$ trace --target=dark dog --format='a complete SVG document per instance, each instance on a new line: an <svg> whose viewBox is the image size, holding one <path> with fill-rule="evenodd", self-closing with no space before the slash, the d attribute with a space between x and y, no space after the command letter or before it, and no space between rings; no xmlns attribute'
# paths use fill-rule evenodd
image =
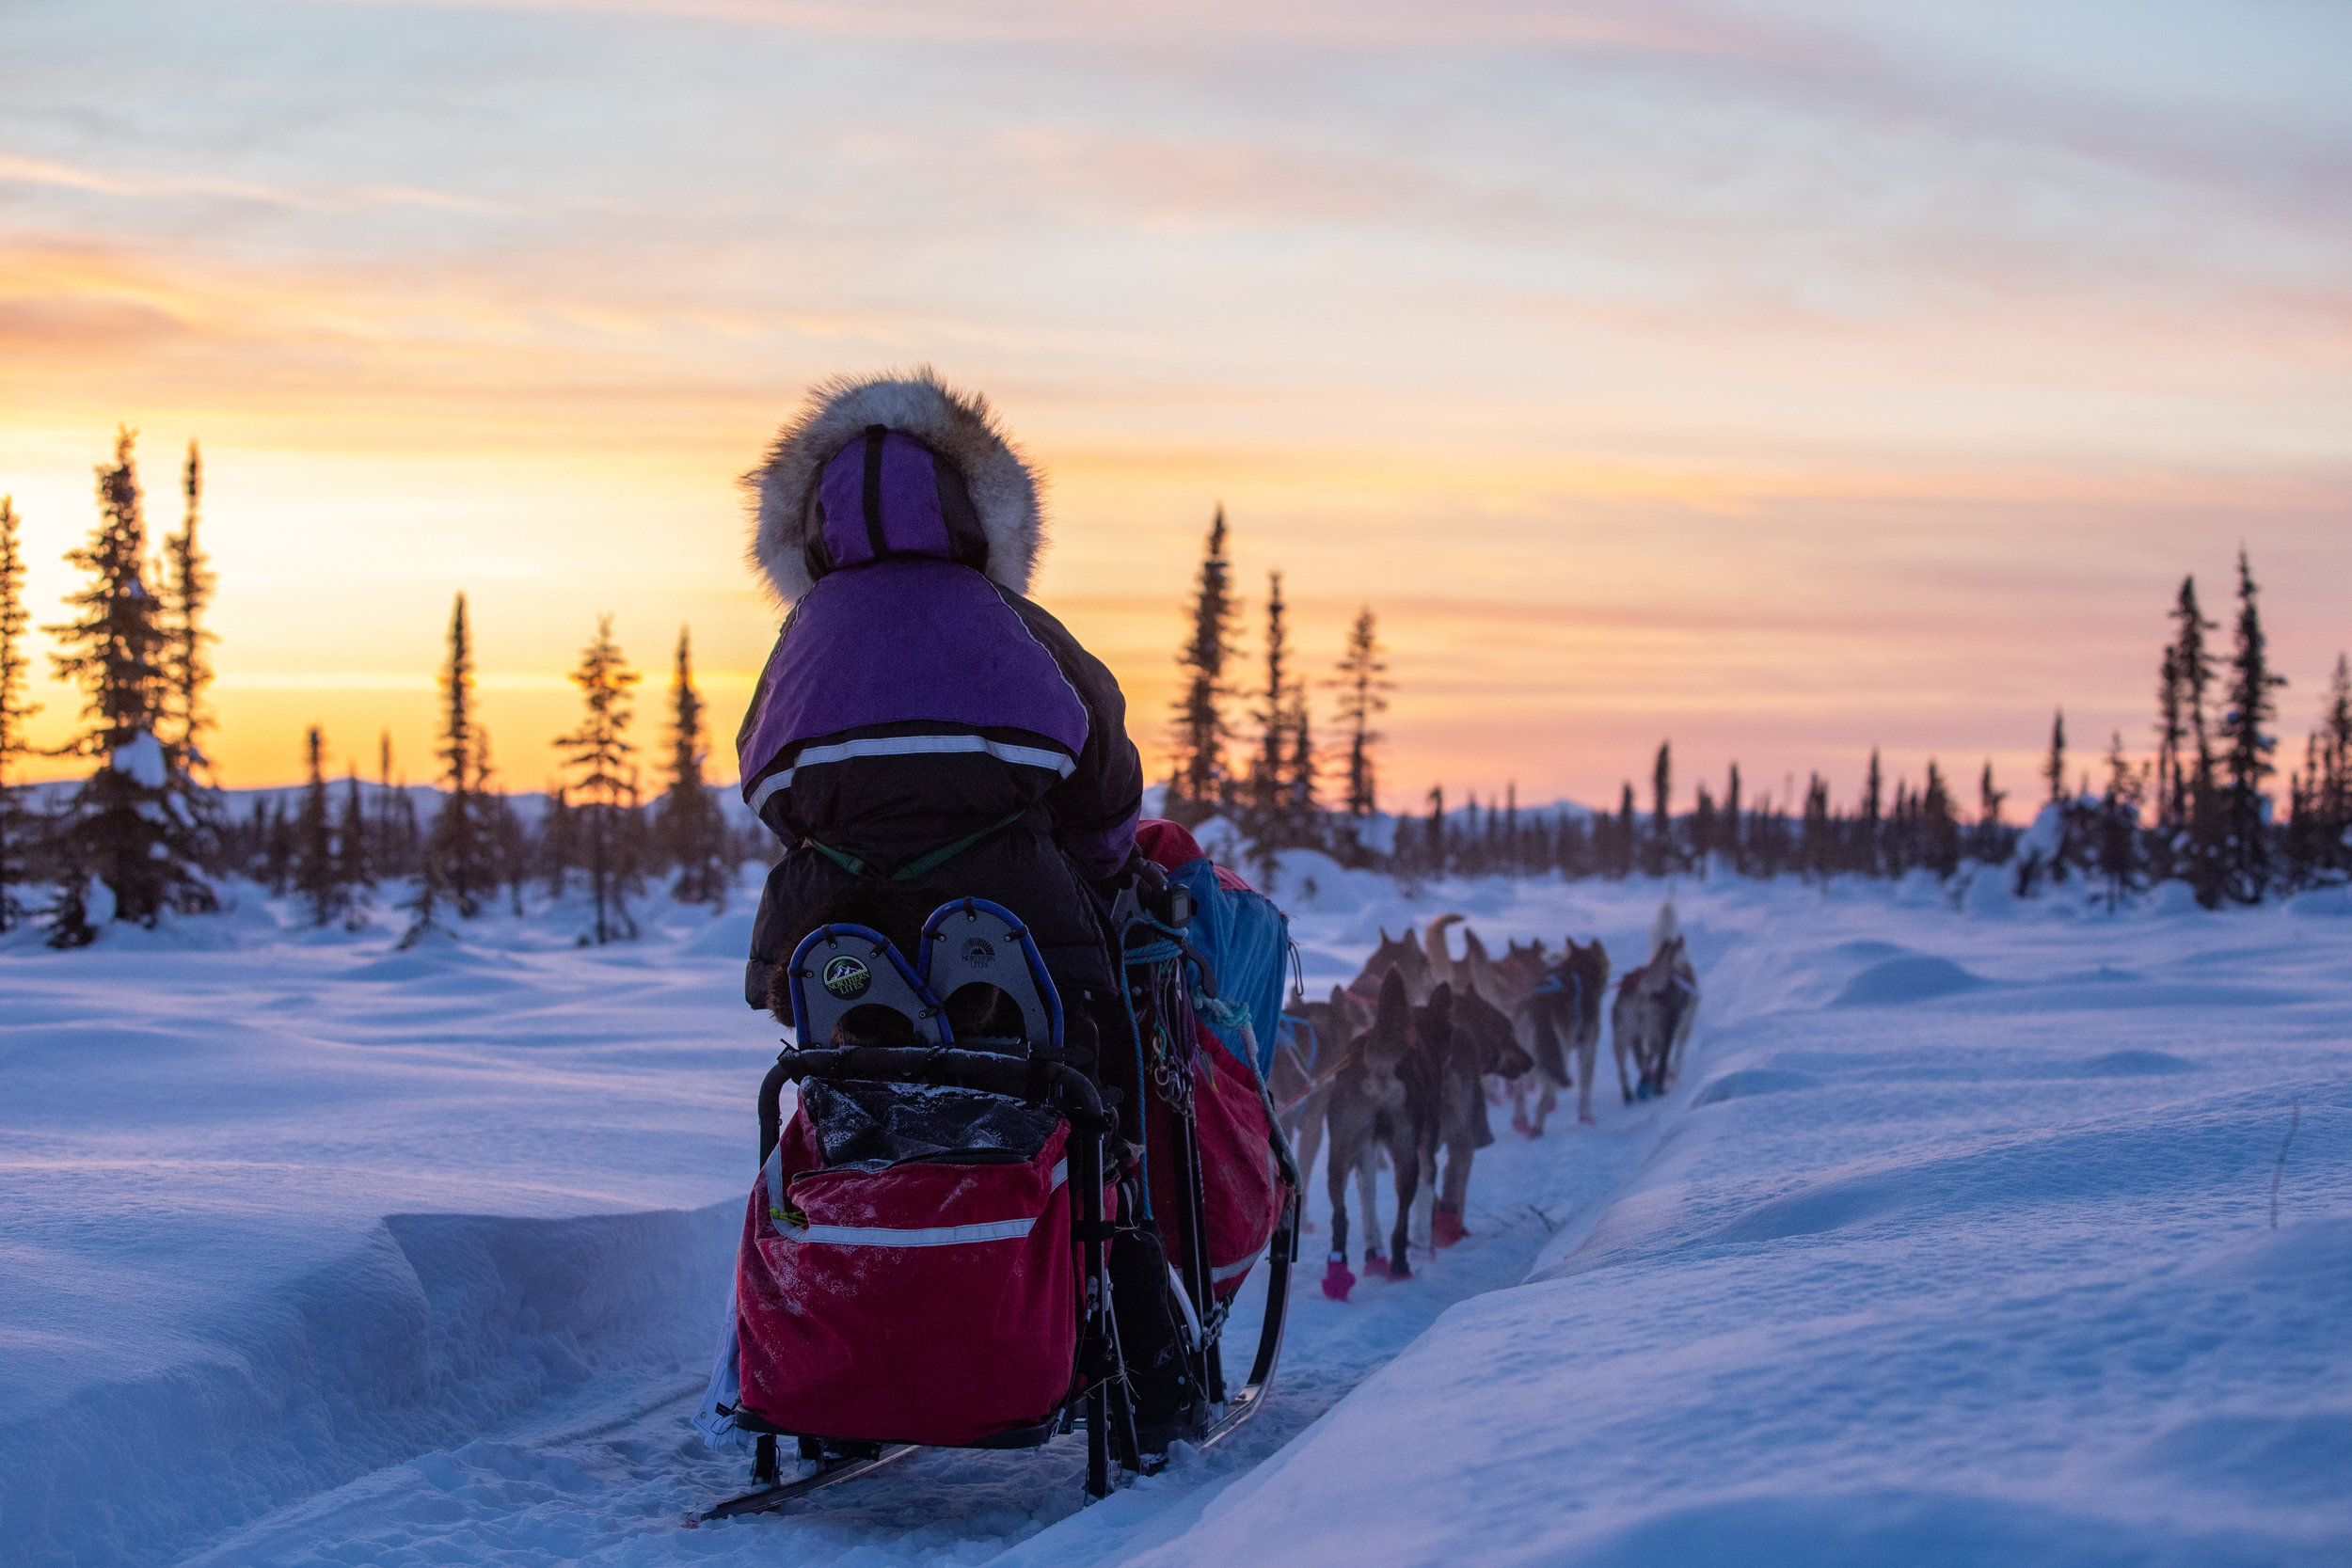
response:
<svg viewBox="0 0 2352 1568"><path fill-rule="evenodd" d="M1594 1074L1611 970L1610 957L1598 940L1582 945L1568 938L1564 958L1547 966L1513 1014L1519 1039L1534 1056L1541 1089L1531 1119L1524 1104L1533 1085L1524 1081L1514 1091L1514 1128L1532 1137L1543 1136L1547 1117L1558 1101L1556 1091L1574 1085L1578 1091L1578 1117L1581 1123L1593 1124L1592 1099Z"/></svg>
<svg viewBox="0 0 2352 1568"><path fill-rule="evenodd" d="M1423 1179L1431 1195L1426 1223L1428 1244L1438 1248L1453 1246L1467 1235L1463 1217L1475 1152L1496 1141L1488 1121L1485 1080L1491 1076L1514 1082L1533 1069L1533 1059L1515 1040L1512 1020L1469 985L1458 990L1441 983L1416 1020L1421 1048L1431 1058L1438 1088L1438 1136L1423 1151ZM1441 1181L1435 1163L1438 1144L1444 1146L1445 1164ZM1422 1229L1422 1216L1416 1216L1416 1231Z"/></svg>
<svg viewBox="0 0 2352 1568"><path fill-rule="evenodd" d="M1613 1050L1626 1103L1665 1094L1677 1069L1676 1048L1687 1040L1697 1006L1695 974L1685 949L1685 938L1677 933L1665 940L1645 965L1628 974L1620 984L1612 1015ZM1628 1078L1629 1058L1638 1077L1638 1085Z"/></svg>
<svg viewBox="0 0 2352 1568"><path fill-rule="evenodd" d="M1419 1033L1403 975L1392 968L1381 982L1373 1025L1354 1039L1329 1086L1326 1118L1330 1146L1327 1184L1332 1212L1332 1245L1323 1290L1331 1299L1345 1300L1357 1277L1346 1266L1348 1229L1345 1189L1350 1174L1357 1180L1368 1238L1363 1256L1367 1273L1410 1277L1406 1250L1410 1211L1419 1189L1424 1151L1433 1152L1438 1140L1438 1089L1433 1063L1416 1037ZM1395 1170L1396 1212L1387 1258L1379 1253L1375 1178L1379 1155L1386 1150Z"/></svg>

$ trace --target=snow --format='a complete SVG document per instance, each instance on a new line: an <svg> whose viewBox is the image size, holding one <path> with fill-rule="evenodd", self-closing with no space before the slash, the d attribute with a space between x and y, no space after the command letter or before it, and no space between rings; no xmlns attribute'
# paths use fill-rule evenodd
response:
<svg viewBox="0 0 2352 1568"><path fill-rule="evenodd" d="M774 1025L739 1002L749 897L723 918L655 905L643 942L576 950L576 907L469 924L462 941L395 951L398 924L313 932L246 889L235 911L56 955L11 938L0 963L0 1560L29 1564L1150 1562L2322 1563L2352 1556L2352 904L2329 894L2220 915L2159 898L2114 915L2063 891L2019 899L1996 866L1948 884L1683 882L1676 891L1705 992L1688 1074L1674 1094L1529 1143L1507 1132L1478 1159L1467 1240L1403 1284L1366 1279L1344 1305L1316 1291L1322 1227L1307 1239L1277 1393L1236 1441L1082 1510L1077 1440L1034 1454L932 1453L776 1516L683 1530L686 1512L740 1485L743 1464L691 1433L756 1147L752 1092L774 1050ZM1350 974L1379 935L1455 909L1487 939L1602 935L1623 972L1643 956L1660 883L1441 882L1408 899L1385 879L1295 852L1274 870L1312 992Z"/></svg>
<svg viewBox="0 0 2352 1568"><path fill-rule="evenodd" d="M165 754L158 740L152 734L142 732L111 752L109 767L114 771L127 776L144 788L160 789L166 785L167 773Z"/></svg>

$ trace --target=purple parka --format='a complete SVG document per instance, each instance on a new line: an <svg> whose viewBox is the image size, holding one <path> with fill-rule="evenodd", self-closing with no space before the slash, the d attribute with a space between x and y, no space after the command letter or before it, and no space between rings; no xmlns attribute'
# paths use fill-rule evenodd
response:
<svg viewBox="0 0 2352 1568"><path fill-rule="evenodd" d="M753 558L789 610L738 738L744 800L787 847L764 891L746 974L746 1001L762 1006L785 944L848 884L932 863L908 879L920 888L994 898L1026 921L1074 1011L1097 1008L1115 994L1098 898L1086 883L1114 878L1132 857L1143 780L1116 679L1049 613L1024 595L1041 539L1034 480L977 397L953 393L925 372L913 379L834 383L819 388L751 478L761 498Z"/></svg>

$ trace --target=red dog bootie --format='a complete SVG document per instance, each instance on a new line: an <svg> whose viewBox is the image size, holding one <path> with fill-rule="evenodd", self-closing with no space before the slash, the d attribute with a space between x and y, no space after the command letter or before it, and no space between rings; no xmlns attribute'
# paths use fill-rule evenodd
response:
<svg viewBox="0 0 2352 1568"><path fill-rule="evenodd" d="M1435 1248L1442 1249L1457 1244L1467 1235L1459 1210L1441 1204L1435 1209L1432 1221L1432 1240Z"/></svg>
<svg viewBox="0 0 2352 1568"><path fill-rule="evenodd" d="M1322 1282L1322 1290L1327 1298L1345 1303L1358 1276L1348 1270L1342 1256L1335 1254L1328 1259L1326 1275Z"/></svg>
<svg viewBox="0 0 2352 1568"><path fill-rule="evenodd" d="M1388 1259L1377 1253L1367 1254L1364 1265L1363 1272L1366 1276L1384 1277L1390 1275L1391 1270Z"/></svg>
<svg viewBox="0 0 2352 1568"><path fill-rule="evenodd" d="M1511 1126L1513 1131L1532 1137L1537 1135L1533 1129L1533 1125L1528 1117L1523 1104L1515 1106L1511 1121Z"/></svg>

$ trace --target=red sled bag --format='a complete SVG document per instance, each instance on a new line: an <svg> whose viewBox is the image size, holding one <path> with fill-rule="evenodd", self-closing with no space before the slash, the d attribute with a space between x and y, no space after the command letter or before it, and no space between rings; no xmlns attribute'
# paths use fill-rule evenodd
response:
<svg viewBox="0 0 2352 1568"><path fill-rule="evenodd" d="M810 1083L750 1199L737 1270L741 1405L785 1433L853 1440L966 1447L1050 1418L1072 1390L1080 1312L1066 1159L1069 1126L1050 1109L969 1089Z"/></svg>
<svg viewBox="0 0 2352 1568"><path fill-rule="evenodd" d="M1201 1167L1203 1228L1212 1293L1220 1300L1239 1290L1251 1268L1263 1257L1284 1201L1287 1188L1277 1174L1271 1146L1271 1130L1256 1080L1204 1025L1198 1029L1199 1056L1194 1084L1194 1117ZM1175 1148L1170 1109L1156 1094L1151 1094L1150 1178L1154 1214L1170 1259L1182 1262L1184 1253L1177 1219Z"/></svg>

